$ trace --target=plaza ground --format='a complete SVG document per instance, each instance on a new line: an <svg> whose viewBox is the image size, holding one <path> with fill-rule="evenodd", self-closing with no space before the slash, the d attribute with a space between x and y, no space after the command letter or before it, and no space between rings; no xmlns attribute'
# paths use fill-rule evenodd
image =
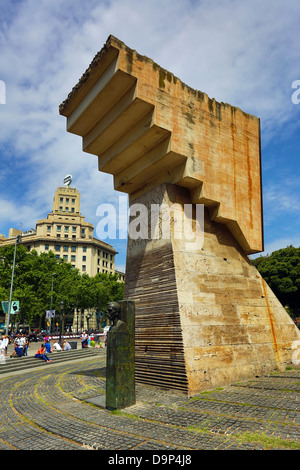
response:
<svg viewBox="0 0 300 470"><path fill-rule="evenodd" d="M0 376L0 409L2 420L0 450L90 450L131 451L131 454L138 451L189 452L200 450L243 450L300 449L300 368L294 368L268 376L257 378L200 394L192 398L136 384L136 404L121 411L111 412L98 405L105 394L105 374L106 350L102 348L97 356L63 364L43 363L38 369L26 370L13 374ZM22 361L23 358L8 358L7 361ZM30 353L41 343L33 343Z"/></svg>

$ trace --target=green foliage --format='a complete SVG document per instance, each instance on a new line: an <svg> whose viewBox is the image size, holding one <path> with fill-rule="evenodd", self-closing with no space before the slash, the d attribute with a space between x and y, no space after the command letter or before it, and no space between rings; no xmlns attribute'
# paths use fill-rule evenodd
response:
<svg viewBox="0 0 300 470"><path fill-rule="evenodd" d="M86 274L81 274L62 258L57 259L52 251L38 255L35 250L28 252L23 245L17 246L13 288L13 300L19 300L21 309L18 321L26 321L30 326L37 317L45 317L45 312L50 309L52 294L52 309L60 312L60 301L64 301L64 309L65 315L71 314L75 307L87 309L95 308L103 311L109 301L122 300L123 296L123 283L117 282L117 275L101 273L92 278ZM0 301L9 299L13 262L14 246L0 247ZM53 277L53 291L51 290L52 284Z"/></svg>
<svg viewBox="0 0 300 470"><path fill-rule="evenodd" d="M251 261L256 266L262 276L284 306L288 305L290 309L295 315L299 312L300 306L300 248L296 248L292 246L278 250L266 256L261 256Z"/></svg>

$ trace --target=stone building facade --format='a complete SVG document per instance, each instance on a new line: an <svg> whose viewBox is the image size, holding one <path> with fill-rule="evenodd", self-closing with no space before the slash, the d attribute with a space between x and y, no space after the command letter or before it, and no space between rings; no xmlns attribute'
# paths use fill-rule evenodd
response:
<svg viewBox="0 0 300 470"><path fill-rule="evenodd" d="M38 220L36 224L36 228L25 232L12 228L10 229L8 238L4 237L0 238L0 246L10 245L15 243L15 238L18 234L22 236L22 243L29 251L36 250L38 254L52 250L55 254L57 258L61 258L70 263L82 273L86 273L92 277L99 273L115 273L115 258L117 251L110 245L94 237L93 234L94 229L93 225L85 221L85 217L80 212L80 194L77 189L70 187L58 187L54 196L52 213L48 213L47 218Z"/></svg>

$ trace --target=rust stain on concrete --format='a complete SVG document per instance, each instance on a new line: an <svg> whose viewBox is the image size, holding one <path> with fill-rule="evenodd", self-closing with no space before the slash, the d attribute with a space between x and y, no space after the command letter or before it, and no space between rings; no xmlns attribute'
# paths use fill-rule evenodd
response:
<svg viewBox="0 0 300 470"><path fill-rule="evenodd" d="M253 228L253 220L252 203L253 197L252 184L251 169L251 165L249 147L249 139L247 135L246 138L246 153L247 161L248 181L248 196L249 206L250 220L250 224L252 230Z"/></svg>
<svg viewBox="0 0 300 470"><path fill-rule="evenodd" d="M273 316L269 302L268 297L266 284L263 278L261 278L262 280L262 284L265 298L266 302L266 305L269 317L271 329L272 336L272 340L274 347L277 363L280 364L280 361L278 348L275 331L274 324Z"/></svg>

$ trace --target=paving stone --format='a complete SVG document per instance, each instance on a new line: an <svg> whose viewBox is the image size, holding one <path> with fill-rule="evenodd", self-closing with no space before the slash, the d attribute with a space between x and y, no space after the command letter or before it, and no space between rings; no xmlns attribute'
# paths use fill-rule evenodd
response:
<svg viewBox="0 0 300 470"><path fill-rule="evenodd" d="M60 364L47 369L32 370L9 377L2 377L0 385L0 410L3 423L0 439L0 449L41 450L145 450L152 451L185 450L264 450L264 444L247 441L247 434L263 434L268 437L282 439L282 447L276 440L276 449L284 448L283 439L300 446L300 411L299 374L296 370L288 371L280 376L261 377L253 382L248 381L242 384L237 384L190 398L137 384L136 404L121 411L114 413L95 405L105 394L105 360L104 356L78 363Z"/></svg>

